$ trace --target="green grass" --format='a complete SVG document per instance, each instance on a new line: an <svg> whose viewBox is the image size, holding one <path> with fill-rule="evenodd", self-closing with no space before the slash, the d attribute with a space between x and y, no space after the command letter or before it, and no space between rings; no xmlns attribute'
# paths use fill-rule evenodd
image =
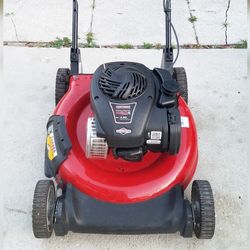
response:
<svg viewBox="0 0 250 250"><path fill-rule="evenodd" d="M96 46L95 42L94 33L92 32L88 32L86 35L87 47L90 48L95 48Z"/></svg>
<svg viewBox="0 0 250 250"><path fill-rule="evenodd" d="M143 44L143 48L146 49L150 49L154 48L154 45L153 44L144 42Z"/></svg>
<svg viewBox="0 0 250 250"><path fill-rule="evenodd" d="M193 23L197 21L199 19L195 16L193 15L188 19L189 21L189 22Z"/></svg>
<svg viewBox="0 0 250 250"><path fill-rule="evenodd" d="M240 42L235 45L235 48L243 49L248 47L248 45L247 40L241 40Z"/></svg>
<svg viewBox="0 0 250 250"><path fill-rule="evenodd" d="M57 48L66 47L70 47L71 45L71 39L67 37L59 38L58 36L54 41L50 42L51 46L52 47Z"/></svg>
<svg viewBox="0 0 250 250"><path fill-rule="evenodd" d="M117 48L122 49L133 49L133 45L127 43L125 44L121 44L117 45Z"/></svg>

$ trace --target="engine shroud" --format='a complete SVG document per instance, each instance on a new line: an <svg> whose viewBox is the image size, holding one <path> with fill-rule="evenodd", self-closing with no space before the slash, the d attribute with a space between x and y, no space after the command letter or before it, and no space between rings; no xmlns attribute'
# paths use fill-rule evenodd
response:
<svg viewBox="0 0 250 250"><path fill-rule="evenodd" d="M155 152L167 152L171 154L177 154L180 146L181 128L180 116L178 108L178 95L179 87L177 82L173 80L169 72L165 70L156 68L152 71L142 64L130 62L115 62L101 65L94 74L91 85L91 105L94 111L95 117L96 135L101 138L105 138L109 148L112 148L115 158L122 158L129 161L140 161L145 153L149 150Z"/></svg>

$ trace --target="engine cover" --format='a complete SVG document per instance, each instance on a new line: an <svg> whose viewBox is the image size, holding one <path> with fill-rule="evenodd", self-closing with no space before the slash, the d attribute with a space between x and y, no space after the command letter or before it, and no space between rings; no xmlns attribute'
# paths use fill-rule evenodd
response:
<svg viewBox="0 0 250 250"><path fill-rule="evenodd" d="M130 62L115 62L101 65L94 74L91 85L91 103L95 116L95 125L97 137L104 138L109 148L113 149L113 153L116 158L121 157L126 160L133 161L139 161L148 150L155 152L167 152L171 154L178 153L180 142L181 125L178 107L178 95L179 87L177 82L173 80L169 72L165 70L156 68L152 71L142 64Z"/></svg>

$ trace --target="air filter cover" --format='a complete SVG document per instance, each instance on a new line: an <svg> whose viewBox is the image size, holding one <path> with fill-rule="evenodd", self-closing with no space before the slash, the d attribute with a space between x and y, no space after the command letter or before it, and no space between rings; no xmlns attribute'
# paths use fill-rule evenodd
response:
<svg viewBox="0 0 250 250"><path fill-rule="evenodd" d="M122 100L126 100L135 98L141 95L145 90L147 86L147 81L145 75L137 70L137 68L129 65L127 66L121 65L114 67L110 67L104 70L99 80L99 86L103 93L113 99Z"/></svg>

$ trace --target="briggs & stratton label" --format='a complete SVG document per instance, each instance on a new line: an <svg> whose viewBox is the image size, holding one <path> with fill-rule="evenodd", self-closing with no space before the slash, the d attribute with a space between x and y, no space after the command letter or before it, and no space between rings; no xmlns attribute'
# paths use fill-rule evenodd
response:
<svg viewBox="0 0 250 250"><path fill-rule="evenodd" d="M118 124L131 124L133 119L134 112L137 104L136 102L132 103L115 103L109 102L110 106L111 107L115 123Z"/></svg>

